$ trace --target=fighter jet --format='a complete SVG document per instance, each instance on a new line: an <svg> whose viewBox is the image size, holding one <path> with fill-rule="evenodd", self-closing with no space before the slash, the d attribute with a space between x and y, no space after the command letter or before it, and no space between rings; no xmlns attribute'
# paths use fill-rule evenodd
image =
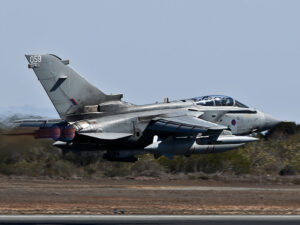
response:
<svg viewBox="0 0 300 225"><path fill-rule="evenodd" d="M53 145L65 151L104 151L103 158L112 161L118 161L135 162L139 155L150 153L156 158L163 155L171 158L175 155L189 156L194 154L224 152L241 146L258 139L247 135L269 129L280 122L271 116L253 108L249 107L234 99L226 96L214 95L171 101L166 98L163 102L145 105L135 105L122 100L123 94L107 95L94 86L69 66L69 60L63 60L54 54L45 54L41 55L26 55L28 62L28 68L32 69L48 95L61 119L51 120L28 120L16 121L20 127L35 127L33 134L35 138L51 138L55 141Z"/></svg>

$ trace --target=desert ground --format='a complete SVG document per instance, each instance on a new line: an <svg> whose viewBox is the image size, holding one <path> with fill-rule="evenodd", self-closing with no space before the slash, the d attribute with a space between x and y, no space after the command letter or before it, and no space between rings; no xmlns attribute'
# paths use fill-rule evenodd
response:
<svg viewBox="0 0 300 225"><path fill-rule="evenodd" d="M204 180L165 180L152 178L116 179L83 180L79 179L68 180L58 179L14 178L0 177L0 214L105 214L109 215L117 213L132 214L187 214L199 215L204 214L300 214L300 185L270 184L260 184L253 182L244 183L234 182L228 183L220 181Z"/></svg>

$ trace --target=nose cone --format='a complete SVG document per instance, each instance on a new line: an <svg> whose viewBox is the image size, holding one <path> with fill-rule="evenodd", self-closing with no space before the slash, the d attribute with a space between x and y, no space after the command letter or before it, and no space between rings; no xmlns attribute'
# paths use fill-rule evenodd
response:
<svg viewBox="0 0 300 225"><path fill-rule="evenodd" d="M267 130L272 128L281 122L282 121L278 120L272 116L268 114L264 113L262 121L262 128L263 130Z"/></svg>

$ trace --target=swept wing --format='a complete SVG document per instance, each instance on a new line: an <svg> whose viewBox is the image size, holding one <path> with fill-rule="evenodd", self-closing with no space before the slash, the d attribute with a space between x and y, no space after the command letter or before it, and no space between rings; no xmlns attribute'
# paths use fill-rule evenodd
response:
<svg viewBox="0 0 300 225"><path fill-rule="evenodd" d="M167 116L162 116L154 118L150 124L149 129L156 133L157 135L180 136L185 136L201 134L205 136L219 136L222 132L222 131L227 129L227 127L212 123L199 118L187 115L174 116L170 116L166 115Z"/></svg>

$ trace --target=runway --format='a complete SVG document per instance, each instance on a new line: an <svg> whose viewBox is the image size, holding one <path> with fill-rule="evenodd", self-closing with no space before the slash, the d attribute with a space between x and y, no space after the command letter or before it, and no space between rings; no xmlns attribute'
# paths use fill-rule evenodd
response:
<svg viewBox="0 0 300 225"><path fill-rule="evenodd" d="M293 215L289 216L283 216L279 215L273 216L258 215L244 216L231 215L225 216L213 215L201 216L179 215L117 215L113 216L107 215L102 216L100 215L2 215L0 218L0 224L65 224L94 224L109 225L136 224L159 225L202 225L241 225L239 224L248 225L269 225L273 224L292 225L300 224L300 216Z"/></svg>
<svg viewBox="0 0 300 225"><path fill-rule="evenodd" d="M218 181L180 180L141 180L121 179L116 180L112 179L90 180L28 179L9 179L0 177L0 215L110 215L114 215L115 210L124 211L124 215L300 215L300 190L299 185L278 185L247 183L226 183Z"/></svg>
<svg viewBox="0 0 300 225"><path fill-rule="evenodd" d="M292 187L284 188L276 188L268 187L270 188L262 187L235 187L207 186L146 186L142 187L136 186L125 186L121 188L118 189L121 190L135 190L139 189L139 190L160 191L248 191L246 192L268 191L279 192L277 191L286 192L299 192L300 188L290 188Z"/></svg>

